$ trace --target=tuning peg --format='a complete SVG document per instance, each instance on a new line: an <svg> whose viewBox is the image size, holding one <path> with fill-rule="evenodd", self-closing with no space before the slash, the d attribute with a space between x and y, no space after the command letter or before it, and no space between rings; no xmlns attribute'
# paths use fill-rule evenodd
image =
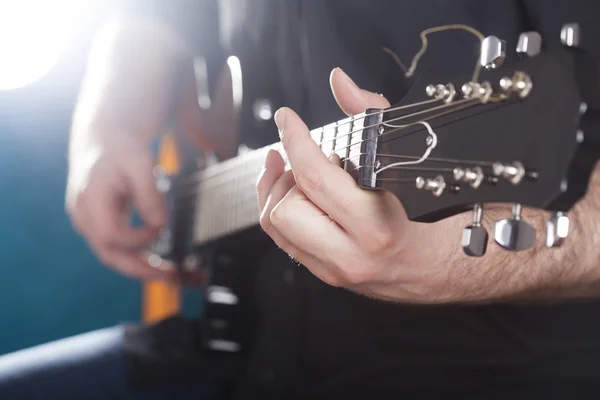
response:
<svg viewBox="0 0 600 400"><path fill-rule="evenodd" d="M532 57L540 53L541 49L542 41L541 35L537 32L533 31L534 32L525 32L520 34L516 50L517 53L531 57Z"/></svg>
<svg viewBox="0 0 600 400"><path fill-rule="evenodd" d="M504 61L506 54L506 42L494 36L488 36L482 41L481 48L480 65L487 69L494 69L502 65Z"/></svg>
<svg viewBox="0 0 600 400"><path fill-rule="evenodd" d="M434 196L439 197L446 192L455 193L459 192L460 187L457 185L448 184L445 180L443 176L440 175L433 179L428 179L421 176L416 178L416 188L422 190L430 191Z"/></svg>
<svg viewBox="0 0 600 400"><path fill-rule="evenodd" d="M560 247L564 242L568 236L569 228L569 218L562 212L554 212L550 217L547 222L546 246L550 248L555 247Z"/></svg>
<svg viewBox="0 0 600 400"><path fill-rule="evenodd" d="M515 161L516 162L506 164L502 163L494 163L492 166L493 174L498 177L503 177L510 181L511 183L516 184L520 183L524 176L526 171L521 162Z"/></svg>
<svg viewBox="0 0 600 400"><path fill-rule="evenodd" d="M481 223L482 220L483 208L481 204L475 204L473 212L473 224L467 227L463 230L462 239L461 243L462 243L463 250L468 256L480 257L484 255L487 249L488 233Z"/></svg>
<svg viewBox="0 0 600 400"><path fill-rule="evenodd" d="M474 188L478 188L484 180L485 176L481 167L476 166L472 168L455 168L453 171L453 176L455 180L465 182L469 184Z"/></svg>
<svg viewBox="0 0 600 400"><path fill-rule="evenodd" d="M581 40L581 29L578 23L569 23L564 25L563 26L561 32L561 41L563 45L570 47L579 47Z"/></svg>
<svg viewBox="0 0 600 400"><path fill-rule="evenodd" d="M521 204L513 204L513 215L511 219L505 219L496 222L494 229L494 239L499 245L505 249L513 251L518 251L525 250L532 247L535 241L535 229L530 225L521 219Z"/></svg>

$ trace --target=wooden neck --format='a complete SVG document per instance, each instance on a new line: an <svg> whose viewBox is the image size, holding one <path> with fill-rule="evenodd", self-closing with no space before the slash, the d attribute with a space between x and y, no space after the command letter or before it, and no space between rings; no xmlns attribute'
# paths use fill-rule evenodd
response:
<svg viewBox="0 0 600 400"><path fill-rule="evenodd" d="M230 235L258 224L260 215L256 195L256 183L263 166L268 151L272 149L279 151L287 162L282 145L278 142L260 149L244 153L230 160L209 167L197 173L197 182L194 186L197 194L194 219L193 240L195 245L201 245ZM343 167L347 170L353 165L351 161L357 161L360 154L364 115L357 115L316 129L310 132L311 136L327 156L337 153L343 161Z"/></svg>

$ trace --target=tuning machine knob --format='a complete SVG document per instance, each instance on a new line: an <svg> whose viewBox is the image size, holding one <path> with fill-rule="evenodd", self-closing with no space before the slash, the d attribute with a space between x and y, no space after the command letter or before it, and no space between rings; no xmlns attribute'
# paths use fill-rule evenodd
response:
<svg viewBox="0 0 600 400"><path fill-rule="evenodd" d="M485 179L485 175L481 167L476 166L472 168L455 168L453 171L453 176L455 180L465 182L472 186L474 188L478 188Z"/></svg>
<svg viewBox="0 0 600 400"><path fill-rule="evenodd" d="M570 47L579 47L581 40L581 29L578 23L569 23L562 26L561 32L561 41L563 45Z"/></svg>
<svg viewBox="0 0 600 400"><path fill-rule="evenodd" d="M498 177L503 177L515 185L521 182L524 176L526 171L524 167L520 162L517 161L512 163L494 163L492 167L493 174Z"/></svg>
<svg viewBox="0 0 600 400"><path fill-rule="evenodd" d="M461 243L465 254L475 257L480 257L484 255L487 248L488 238L488 234L486 230L482 225L483 208L482 204L475 204L473 212L473 224L463 229L462 239Z"/></svg>
<svg viewBox="0 0 600 400"><path fill-rule="evenodd" d="M529 249L534 245L536 232L533 227L521 219L521 204L513 204L512 217L513 218L501 220L496 222L494 228L494 239L503 249L514 251L519 251Z"/></svg>
<svg viewBox="0 0 600 400"><path fill-rule="evenodd" d="M506 42L500 39L495 36L488 36L483 40L481 44L480 61L481 66L487 69L494 69L500 67L503 63L506 56Z"/></svg>
<svg viewBox="0 0 600 400"><path fill-rule="evenodd" d="M443 176L439 175L433 179L428 179L420 176L416 178L416 188L420 190L430 191L434 196L439 197L447 191L453 193L457 193L461 188L457 185L452 185L447 183Z"/></svg>
<svg viewBox="0 0 600 400"><path fill-rule="evenodd" d="M550 217L547 222L546 241L546 246L550 248L555 247L560 247L564 242L568 236L569 230L569 217L562 212L554 212Z"/></svg>
<svg viewBox="0 0 600 400"><path fill-rule="evenodd" d="M532 57L537 55L541 52L542 40L542 36L537 32L534 31L530 32L525 32L520 34L516 50L518 54L527 56Z"/></svg>

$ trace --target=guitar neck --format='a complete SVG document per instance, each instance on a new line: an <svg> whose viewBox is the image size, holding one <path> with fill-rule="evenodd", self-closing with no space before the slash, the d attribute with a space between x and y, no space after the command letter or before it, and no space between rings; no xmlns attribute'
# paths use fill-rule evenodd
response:
<svg viewBox="0 0 600 400"><path fill-rule="evenodd" d="M209 167L197 173L195 213L194 218L193 240L196 245L201 245L233 234L258 224L260 215L256 195L256 183L269 150L273 149L280 152L289 167L282 145L278 142L260 149L247 152L221 163ZM311 136L327 156L337 153L344 162L344 168L348 168L353 160L359 161L364 115L344 119L311 131Z"/></svg>

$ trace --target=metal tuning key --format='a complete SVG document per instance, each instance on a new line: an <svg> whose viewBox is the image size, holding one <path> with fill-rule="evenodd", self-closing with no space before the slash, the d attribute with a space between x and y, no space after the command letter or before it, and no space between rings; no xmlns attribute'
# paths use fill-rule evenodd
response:
<svg viewBox="0 0 600 400"><path fill-rule="evenodd" d="M503 63L506 56L506 42L494 36L487 36L483 41L481 45L481 50L480 63L484 68L489 69L494 69L500 67Z"/></svg>
<svg viewBox="0 0 600 400"><path fill-rule="evenodd" d="M563 45L570 47L579 47L581 40L581 29L578 23L569 23L564 25L563 26L561 32L561 41Z"/></svg>
<svg viewBox="0 0 600 400"><path fill-rule="evenodd" d="M448 184L445 180L443 176L439 175L436 178L432 179L425 178L421 176L416 178L416 189L423 190L431 192L434 196L438 197L442 196L445 192L455 193L459 192L460 188L458 185Z"/></svg>
<svg viewBox="0 0 600 400"><path fill-rule="evenodd" d="M494 175L498 177L503 177L515 185L520 183L525 175L526 170L522 164L516 160L515 162L506 164L504 163L494 163L492 167Z"/></svg>
<svg viewBox="0 0 600 400"><path fill-rule="evenodd" d="M472 186L474 188L478 188L484 180L485 175L481 167L476 167L470 168L455 168L453 171L453 176L455 180L465 182Z"/></svg>
<svg viewBox="0 0 600 400"><path fill-rule="evenodd" d="M488 239L488 234L486 230L482 225L483 208L482 204L475 204L473 212L473 224L467 227L463 231L461 244L463 248L464 253L468 255L468 256L479 257L483 256L486 252Z"/></svg>
<svg viewBox="0 0 600 400"><path fill-rule="evenodd" d="M534 32L525 32L520 34L518 41L516 52L521 55L532 57L537 55L541 52L542 40L541 36L538 32L532 31Z"/></svg>
<svg viewBox="0 0 600 400"><path fill-rule="evenodd" d="M446 188L446 183L444 178L440 175L433 179L429 179L422 177L417 177L416 181L416 185L417 189L429 191L437 197L441 196L444 192Z"/></svg>
<svg viewBox="0 0 600 400"><path fill-rule="evenodd" d="M501 220L496 222L494 228L494 239L503 249L514 251L519 251L529 249L534 245L536 232L533 227L521 219L521 204L513 204L512 217L513 218Z"/></svg>
<svg viewBox="0 0 600 400"><path fill-rule="evenodd" d="M562 212L554 212L550 217L547 222L546 245L549 248L556 247L560 247L564 242L568 236L569 230L569 217Z"/></svg>

